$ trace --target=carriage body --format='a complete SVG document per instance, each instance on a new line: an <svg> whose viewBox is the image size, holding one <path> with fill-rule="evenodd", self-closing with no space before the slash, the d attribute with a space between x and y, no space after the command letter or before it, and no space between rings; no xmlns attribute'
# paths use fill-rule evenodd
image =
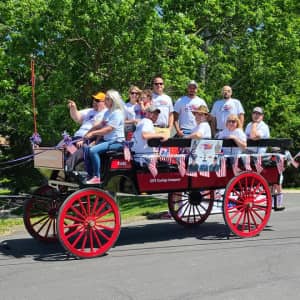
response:
<svg viewBox="0 0 300 300"><path fill-rule="evenodd" d="M260 233L268 222L272 208L272 202L270 186L279 183L280 172L275 158L280 154L266 153L262 160L262 169L258 172L253 161L250 161L250 168L239 163L239 173L235 172L230 161L230 157L226 157L226 176L217 176L213 170L205 175L189 176L180 172L176 153L168 162L158 160L156 165L157 175L153 176L147 165L141 166L133 161L125 161L123 153L113 151L104 154L102 167L103 183L99 186L85 186L80 177L80 172L74 172L75 176L64 175L63 181L53 177L46 187L42 187L25 203L24 218L25 226L31 235L40 240L47 242L59 239L63 246L72 254L79 257L93 257L101 255L108 251L114 244L119 236L121 225L121 219L119 209L113 195L119 192L136 195L145 194L167 193L169 210L176 222L186 226L194 226L203 223L210 215L218 189L225 189L221 199L224 219L230 230L235 234L242 237L251 237ZM51 149L39 148L40 157L34 166L52 168ZM290 146L290 140L285 139L255 142L257 146L277 146L285 148ZM63 149L55 150L55 162L57 171L63 172L65 154ZM189 147L190 140L178 139L170 139L162 145L166 147ZM161 144L159 140L151 140L148 145L156 147ZM233 143L231 140L224 143Z"/></svg>

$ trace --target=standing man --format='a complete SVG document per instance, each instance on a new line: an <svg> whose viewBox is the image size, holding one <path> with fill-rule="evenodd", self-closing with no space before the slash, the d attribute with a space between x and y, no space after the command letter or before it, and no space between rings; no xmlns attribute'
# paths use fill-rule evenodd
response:
<svg viewBox="0 0 300 300"><path fill-rule="evenodd" d="M171 99L168 95L164 93L164 81L162 77L160 76L155 76L152 81L153 87L152 101L154 106L158 108L160 111L158 118L154 124L155 126L163 128L168 128L169 132L171 132L173 126L174 120L173 112L174 110L173 104Z"/></svg>
<svg viewBox="0 0 300 300"><path fill-rule="evenodd" d="M241 127L242 129L244 122L244 115L245 113L243 107L241 103L238 99L231 98L232 94L232 90L230 86L224 86L222 89L222 93L223 99L219 100L216 101L213 106L211 113L212 116L216 118L217 128L217 133L225 129L226 127L226 122L229 115L237 115L240 121Z"/></svg>
<svg viewBox="0 0 300 300"><path fill-rule="evenodd" d="M188 83L187 88L187 95L183 96L176 101L174 107L174 126L178 137L182 137L191 133L196 126L197 125L194 114L191 112L202 105L208 107L205 101L197 96L198 86L196 81L193 80Z"/></svg>
<svg viewBox="0 0 300 300"><path fill-rule="evenodd" d="M269 138L270 136L269 126L263 121L264 117L264 112L262 108L260 107L255 107L252 112L252 122L248 123L245 130L246 135L248 139L256 140ZM266 147L248 147L247 150L252 153L265 153L266 151Z"/></svg>

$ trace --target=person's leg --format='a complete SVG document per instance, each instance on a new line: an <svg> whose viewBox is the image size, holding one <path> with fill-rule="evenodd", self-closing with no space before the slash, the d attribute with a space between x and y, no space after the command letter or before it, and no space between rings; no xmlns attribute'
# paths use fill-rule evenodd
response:
<svg viewBox="0 0 300 300"><path fill-rule="evenodd" d="M93 175L97 177L100 177L100 169L101 165L100 154L106 152L109 148L110 142L104 141L106 142L102 142L96 145L91 147L89 150L89 156L91 160L93 171Z"/></svg>

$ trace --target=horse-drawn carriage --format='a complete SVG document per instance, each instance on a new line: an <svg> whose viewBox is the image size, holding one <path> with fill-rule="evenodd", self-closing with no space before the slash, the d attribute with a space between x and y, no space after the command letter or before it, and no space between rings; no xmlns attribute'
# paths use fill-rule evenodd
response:
<svg viewBox="0 0 300 300"><path fill-rule="evenodd" d="M285 159L284 155L279 153L251 154L236 156L219 156L223 166L219 165L219 171L207 169L206 173L198 172L192 174L184 170L188 164L189 154L185 154L178 151L161 160L159 153L153 161L153 155L147 164L141 165L132 160L125 160L123 152L108 151L102 158L103 164L101 172L104 176L101 185L95 186L85 186L82 179L82 171L78 169L70 173L65 172L64 149L44 148L35 148L35 167L46 167L54 170L52 176L47 185L41 187L25 202L24 215L25 226L29 233L36 239L47 242L59 240L66 250L77 257L86 258L100 256L109 250L117 241L121 227L121 218L115 195L120 192L134 195L167 193L169 211L177 223L187 226L194 226L203 223L211 213L216 196L216 190L225 189L221 199L224 219L231 232L241 237L252 237L258 235L267 224L272 210L272 198L270 187L274 184L278 184ZM155 139L148 141L149 145L157 148L164 147L174 147L178 150L191 146L191 140L173 138L163 143ZM286 139L269 139L271 140L248 141L248 146L265 147L277 146L284 150L291 146L291 141ZM236 145L230 140L223 140L223 146L232 147ZM150 169L154 167L156 172L154 176Z"/></svg>

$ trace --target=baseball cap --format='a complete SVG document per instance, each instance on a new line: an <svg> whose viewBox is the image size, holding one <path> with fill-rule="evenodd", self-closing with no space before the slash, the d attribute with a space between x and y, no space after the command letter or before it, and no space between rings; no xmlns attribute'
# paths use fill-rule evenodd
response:
<svg viewBox="0 0 300 300"><path fill-rule="evenodd" d="M189 80L188 86L193 85L197 88L198 88L198 85L196 81L195 80L191 80L190 82Z"/></svg>
<svg viewBox="0 0 300 300"><path fill-rule="evenodd" d="M94 99L100 101L104 101L105 99L105 93L101 92L96 93L98 94L92 95L93 100Z"/></svg>
<svg viewBox="0 0 300 300"><path fill-rule="evenodd" d="M149 106L147 109L146 107L146 112L152 112L150 113L156 112L160 113L160 109L156 107L153 105Z"/></svg>
<svg viewBox="0 0 300 300"><path fill-rule="evenodd" d="M201 105L198 107L194 107L192 108L192 112L196 112L201 113L208 114L208 109L205 105Z"/></svg>
<svg viewBox="0 0 300 300"><path fill-rule="evenodd" d="M262 114L264 114L264 112L262 108L260 107L256 107L253 109L253 113L256 112Z"/></svg>

